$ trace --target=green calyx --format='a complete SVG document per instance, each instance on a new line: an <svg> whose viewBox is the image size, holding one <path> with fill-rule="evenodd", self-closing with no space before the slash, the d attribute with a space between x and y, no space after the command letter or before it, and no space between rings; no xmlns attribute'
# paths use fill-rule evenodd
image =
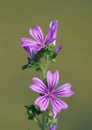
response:
<svg viewBox="0 0 92 130"><path fill-rule="evenodd" d="M27 110L28 119L33 120L34 120L36 116L41 114L42 112L40 110L40 108L39 108L34 105L28 105L30 106L26 105L25 107Z"/></svg>
<svg viewBox="0 0 92 130"><path fill-rule="evenodd" d="M41 65L43 57L45 60L45 58L48 54L49 60L51 62L55 61L56 57L58 53L55 51L55 47L52 45L48 45L48 46L42 49L35 54L34 58L31 58L28 62L27 64L22 67L22 70L30 68L35 68L37 72L38 71L41 71L42 69L42 63Z"/></svg>

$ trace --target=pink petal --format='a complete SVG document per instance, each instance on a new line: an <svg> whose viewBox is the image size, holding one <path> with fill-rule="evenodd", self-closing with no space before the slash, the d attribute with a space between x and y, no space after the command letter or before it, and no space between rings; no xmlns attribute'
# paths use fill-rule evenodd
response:
<svg viewBox="0 0 92 130"><path fill-rule="evenodd" d="M39 87L41 91L44 91L44 93L47 93L47 88L45 84L38 78L33 78L32 80L37 87L35 88Z"/></svg>
<svg viewBox="0 0 92 130"><path fill-rule="evenodd" d="M50 23L50 28L46 36L45 41L45 45L47 45L53 42L54 42L55 45L57 33L58 23L58 22L59 21L55 20L51 22Z"/></svg>
<svg viewBox="0 0 92 130"><path fill-rule="evenodd" d="M33 45L37 45L38 43L34 40L27 38L21 38L22 42L21 47L29 46Z"/></svg>
<svg viewBox="0 0 92 130"><path fill-rule="evenodd" d="M33 49L31 50L39 51L41 48L41 46L34 40L27 38L21 38L22 42L21 47L31 47Z"/></svg>
<svg viewBox="0 0 92 130"><path fill-rule="evenodd" d="M70 89L72 85L69 83L67 83L60 86L60 87L56 89L53 93L55 96L65 97L69 97L73 95L74 93L75 92Z"/></svg>
<svg viewBox="0 0 92 130"><path fill-rule="evenodd" d="M20 41L30 43L31 41L35 42L35 41L29 38L26 38L24 37L20 39L22 40Z"/></svg>
<svg viewBox="0 0 92 130"><path fill-rule="evenodd" d="M36 25L32 30L30 27L29 32L31 35L37 42L42 43L43 41L43 33L39 25Z"/></svg>
<svg viewBox="0 0 92 130"><path fill-rule="evenodd" d="M53 75L50 70L49 72L48 70L47 75L47 81L49 90L50 90L53 82L52 79L53 81Z"/></svg>
<svg viewBox="0 0 92 130"><path fill-rule="evenodd" d="M30 55L32 57L34 57L35 56L32 48L27 46L23 47Z"/></svg>
<svg viewBox="0 0 92 130"><path fill-rule="evenodd" d="M50 70L49 72L48 70L47 75L47 81L49 90L52 91L52 89L54 89L58 83L59 79L59 72L57 71L55 71L53 75Z"/></svg>
<svg viewBox="0 0 92 130"><path fill-rule="evenodd" d="M40 107L41 111L45 111L48 107L49 104L49 100L47 96L42 96L38 97L35 101L35 105L38 105Z"/></svg>
<svg viewBox="0 0 92 130"><path fill-rule="evenodd" d="M52 106L54 116L55 118L58 112L59 114L62 109L67 109L68 107L68 105L63 101L59 99L54 97L50 97L50 99Z"/></svg>
<svg viewBox="0 0 92 130"><path fill-rule="evenodd" d="M56 70L53 75L53 85L55 88L58 83L59 79L59 74L58 70Z"/></svg>
<svg viewBox="0 0 92 130"><path fill-rule="evenodd" d="M37 84L33 84L29 86L30 89L36 92L43 94L47 94L46 91L47 90L43 87L35 85Z"/></svg>

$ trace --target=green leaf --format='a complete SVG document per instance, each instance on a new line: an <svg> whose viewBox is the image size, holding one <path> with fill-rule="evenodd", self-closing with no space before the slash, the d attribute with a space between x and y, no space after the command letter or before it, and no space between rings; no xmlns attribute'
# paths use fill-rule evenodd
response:
<svg viewBox="0 0 92 130"><path fill-rule="evenodd" d="M27 69L29 68L28 64L27 64L23 66L22 69L22 70Z"/></svg>

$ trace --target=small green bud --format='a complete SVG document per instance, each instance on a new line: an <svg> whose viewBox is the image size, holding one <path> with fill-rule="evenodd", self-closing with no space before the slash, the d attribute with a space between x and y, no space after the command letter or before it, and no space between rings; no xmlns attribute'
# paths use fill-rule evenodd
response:
<svg viewBox="0 0 92 130"><path fill-rule="evenodd" d="M25 106L27 110L28 119L34 120L34 118L38 115L42 113L40 110L40 108L39 108L34 105L28 105L30 106L27 105Z"/></svg>
<svg viewBox="0 0 92 130"><path fill-rule="evenodd" d="M48 115L50 117L54 116L53 115L52 112L49 112Z"/></svg>
<svg viewBox="0 0 92 130"><path fill-rule="evenodd" d="M30 109L28 112L31 116L33 113Z"/></svg>
<svg viewBox="0 0 92 130"><path fill-rule="evenodd" d="M57 122L56 118L55 120L54 118L51 122L51 124L56 124Z"/></svg>

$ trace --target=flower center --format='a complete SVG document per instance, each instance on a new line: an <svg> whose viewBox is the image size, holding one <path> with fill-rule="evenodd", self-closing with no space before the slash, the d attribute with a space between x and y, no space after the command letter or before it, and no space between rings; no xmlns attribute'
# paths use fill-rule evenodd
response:
<svg viewBox="0 0 92 130"><path fill-rule="evenodd" d="M47 95L49 98L52 94L53 93L48 91Z"/></svg>

